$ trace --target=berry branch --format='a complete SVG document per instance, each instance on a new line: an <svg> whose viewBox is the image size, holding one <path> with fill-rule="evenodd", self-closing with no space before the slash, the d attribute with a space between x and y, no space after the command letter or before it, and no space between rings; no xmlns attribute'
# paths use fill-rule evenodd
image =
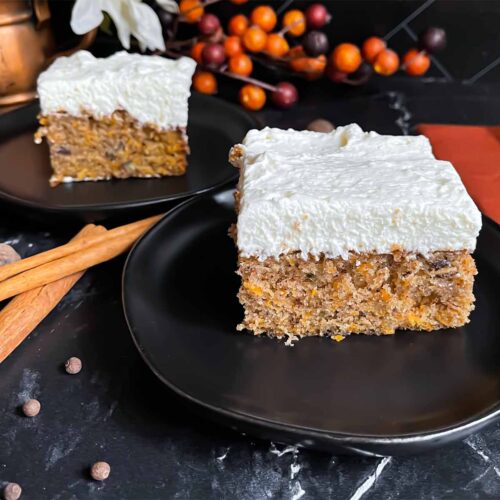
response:
<svg viewBox="0 0 500 500"><path fill-rule="evenodd" d="M193 86L197 91L209 94L217 93L217 77L224 76L244 83L239 94L240 103L249 110L259 110L265 105L268 91L274 104L283 108L291 107L298 99L298 91L292 83L282 82L275 85L259 80L253 76L254 62L279 71L287 70L291 75L309 80L315 80L325 76L332 82L356 86L364 84L375 74L387 77L403 70L410 76L420 76L426 73L431 63L429 55L444 49L446 42L446 34L441 28L429 28L419 36L419 47L407 51L401 63L398 54L389 48L383 38L371 36L359 47L351 43L340 43L330 53L330 44L327 36L322 30L331 20L331 15L322 3L311 3L304 12L290 7L294 0L287 0L275 11L271 6L263 4L255 6L248 17L241 12L230 18L225 31L218 17L212 13L206 12L206 8L223 0L179 0L179 15L162 12L159 16L166 34L166 49L162 54L175 58L188 55L197 61L198 68L193 79ZM196 24L198 34L188 39L178 40L178 30L180 23ZM235 4L244 4L249 0L228 0Z"/></svg>

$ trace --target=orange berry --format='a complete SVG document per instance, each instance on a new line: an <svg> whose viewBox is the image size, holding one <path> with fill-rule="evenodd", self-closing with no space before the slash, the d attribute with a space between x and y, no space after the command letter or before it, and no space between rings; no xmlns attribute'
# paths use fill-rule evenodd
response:
<svg viewBox="0 0 500 500"><path fill-rule="evenodd" d="M379 53L375 59L373 67L376 72L381 75L386 76L390 76L398 70L399 66L399 57L395 51L389 49L385 49Z"/></svg>
<svg viewBox="0 0 500 500"><path fill-rule="evenodd" d="M403 63L405 70L408 75L415 76L420 76L426 73L430 66L430 59L428 55L424 52L419 51L416 49L410 49L405 55L403 59Z"/></svg>
<svg viewBox="0 0 500 500"><path fill-rule="evenodd" d="M217 92L217 81L215 77L212 73L205 71L197 71L193 77L193 85L195 90L201 93L208 94L213 94Z"/></svg>
<svg viewBox="0 0 500 500"><path fill-rule="evenodd" d="M251 59L248 55L242 53L233 56L229 59L228 66L229 72L239 75L248 76L252 73L253 69L253 63Z"/></svg>
<svg viewBox="0 0 500 500"><path fill-rule="evenodd" d="M358 69L362 61L360 50L356 45L349 43L340 43L334 50L332 54L332 62L337 70L346 73L352 73Z"/></svg>
<svg viewBox="0 0 500 500"><path fill-rule="evenodd" d="M276 25L277 21L277 17L273 7L262 5L257 7L252 11L251 16L251 20L253 24L257 25L265 31L268 32L272 31Z"/></svg>
<svg viewBox="0 0 500 500"><path fill-rule="evenodd" d="M202 3L198 0L181 0L179 4L179 10L180 12L188 23L195 23L200 20L204 13L204 9Z"/></svg>
<svg viewBox="0 0 500 500"><path fill-rule="evenodd" d="M373 63L376 57L380 52L386 48L386 42L382 39L373 35L372 37L367 38L364 42L362 46L362 53L365 60L371 64Z"/></svg>
<svg viewBox="0 0 500 500"><path fill-rule="evenodd" d="M266 99L266 93L262 88L252 84L246 84L240 89L239 96L240 102L245 108L249 110L256 111L260 110L265 105Z"/></svg>
<svg viewBox="0 0 500 500"><path fill-rule="evenodd" d="M245 15L241 14L237 14L231 18L228 24L228 31L230 35L242 36L248 28L249 24L249 20Z"/></svg>
<svg viewBox="0 0 500 500"><path fill-rule="evenodd" d="M205 46L205 42L198 42L192 47L191 52L191 57L199 64L203 63L202 62L202 52Z"/></svg>
<svg viewBox="0 0 500 500"><path fill-rule="evenodd" d="M294 9L286 12L283 18L283 27L289 28L287 32L289 34L296 37L301 36L305 32L306 28L306 20L305 16L303 12L297 9Z"/></svg>
<svg viewBox="0 0 500 500"><path fill-rule="evenodd" d="M292 59L298 58L301 57L306 57L305 52L302 46L303 45L299 45L292 47L289 51L288 56Z"/></svg>
<svg viewBox="0 0 500 500"><path fill-rule="evenodd" d="M277 33L270 33L267 38L265 50L270 57L283 57L290 50L289 45L286 39L281 35Z"/></svg>
<svg viewBox="0 0 500 500"><path fill-rule="evenodd" d="M233 35L234 36L229 36L225 38L224 43L224 47L226 55L230 57L243 52L244 50L240 37Z"/></svg>
<svg viewBox="0 0 500 500"><path fill-rule="evenodd" d="M324 72L327 64L326 56L322 55L314 58L312 57L308 57L301 46L297 46L289 51L289 55L291 58L288 64L289 64L290 68L297 72L302 73L305 78L309 80L314 80L320 78Z"/></svg>
<svg viewBox="0 0 500 500"><path fill-rule="evenodd" d="M250 26L245 32L243 36L243 44L249 51L254 52L260 52L265 48L267 40L267 35L260 27L256 26Z"/></svg>

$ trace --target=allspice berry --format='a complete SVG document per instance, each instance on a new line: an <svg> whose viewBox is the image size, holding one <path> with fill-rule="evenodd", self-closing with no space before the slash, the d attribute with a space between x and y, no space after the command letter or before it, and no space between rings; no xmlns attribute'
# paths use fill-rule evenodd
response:
<svg viewBox="0 0 500 500"><path fill-rule="evenodd" d="M77 374L81 371L82 367L82 363L80 359L76 357L70 357L65 363L65 369L67 373L72 375Z"/></svg>
<svg viewBox="0 0 500 500"><path fill-rule="evenodd" d="M317 132L328 133L334 130L335 126L329 121L325 119L315 119L307 125L307 130Z"/></svg>
<svg viewBox="0 0 500 500"><path fill-rule="evenodd" d="M38 415L40 411L41 407L41 405L39 401L35 399L30 399L25 402L22 407L22 410L25 416L30 417L34 417Z"/></svg>
<svg viewBox="0 0 500 500"><path fill-rule="evenodd" d="M90 472L92 478L98 481L102 481L108 478L110 474L111 469L109 463L100 461L92 465Z"/></svg>
<svg viewBox="0 0 500 500"><path fill-rule="evenodd" d="M22 493L22 489L20 485L16 483L8 483L5 487L3 491L3 496L4 500L17 500L20 498Z"/></svg>
<svg viewBox="0 0 500 500"><path fill-rule="evenodd" d="M0 246L0 266L4 265L20 260L20 255L15 251L13 247L7 244L2 243Z"/></svg>

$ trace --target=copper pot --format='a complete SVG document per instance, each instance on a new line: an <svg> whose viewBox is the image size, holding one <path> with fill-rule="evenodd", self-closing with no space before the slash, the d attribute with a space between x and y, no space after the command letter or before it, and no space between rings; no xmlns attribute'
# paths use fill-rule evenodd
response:
<svg viewBox="0 0 500 500"><path fill-rule="evenodd" d="M67 55L89 46L95 38L97 29L84 35L77 46L67 51L58 52L50 25L50 12L48 6L48 0L0 0L0 106L26 102L36 97L36 80L39 74L43 70L58 56Z"/></svg>

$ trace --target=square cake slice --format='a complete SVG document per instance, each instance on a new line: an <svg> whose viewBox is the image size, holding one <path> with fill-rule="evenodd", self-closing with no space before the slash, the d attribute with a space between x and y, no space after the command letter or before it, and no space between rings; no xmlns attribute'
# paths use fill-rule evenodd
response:
<svg viewBox="0 0 500 500"><path fill-rule="evenodd" d="M423 136L387 136L365 131L353 124L325 133L265 128L250 131L242 143L231 148L230 161L241 170L236 196L238 215L235 236L238 252L238 272L242 281L238 297L244 309L244 321L238 328L275 336L348 335L353 333L393 334L396 329L433 330L466 324L474 302L472 289L476 268L472 256L481 224L481 216L451 163L434 159L429 141Z"/></svg>
<svg viewBox="0 0 500 500"><path fill-rule="evenodd" d="M41 137L46 136L49 146L53 174L50 181L53 186L63 182L104 180L113 178L146 177L155 177L185 174L187 164L186 156L189 151L186 133L191 80L196 64L192 59L184 57L177 60L172 60L157 56L148 56L119 52L107 58L96 58L87 51L80 51L69 57L60 57L44 72L39 76L38 84L41 112L39 119L41 126L35 137L36 142L41 142Z"/></svg>

